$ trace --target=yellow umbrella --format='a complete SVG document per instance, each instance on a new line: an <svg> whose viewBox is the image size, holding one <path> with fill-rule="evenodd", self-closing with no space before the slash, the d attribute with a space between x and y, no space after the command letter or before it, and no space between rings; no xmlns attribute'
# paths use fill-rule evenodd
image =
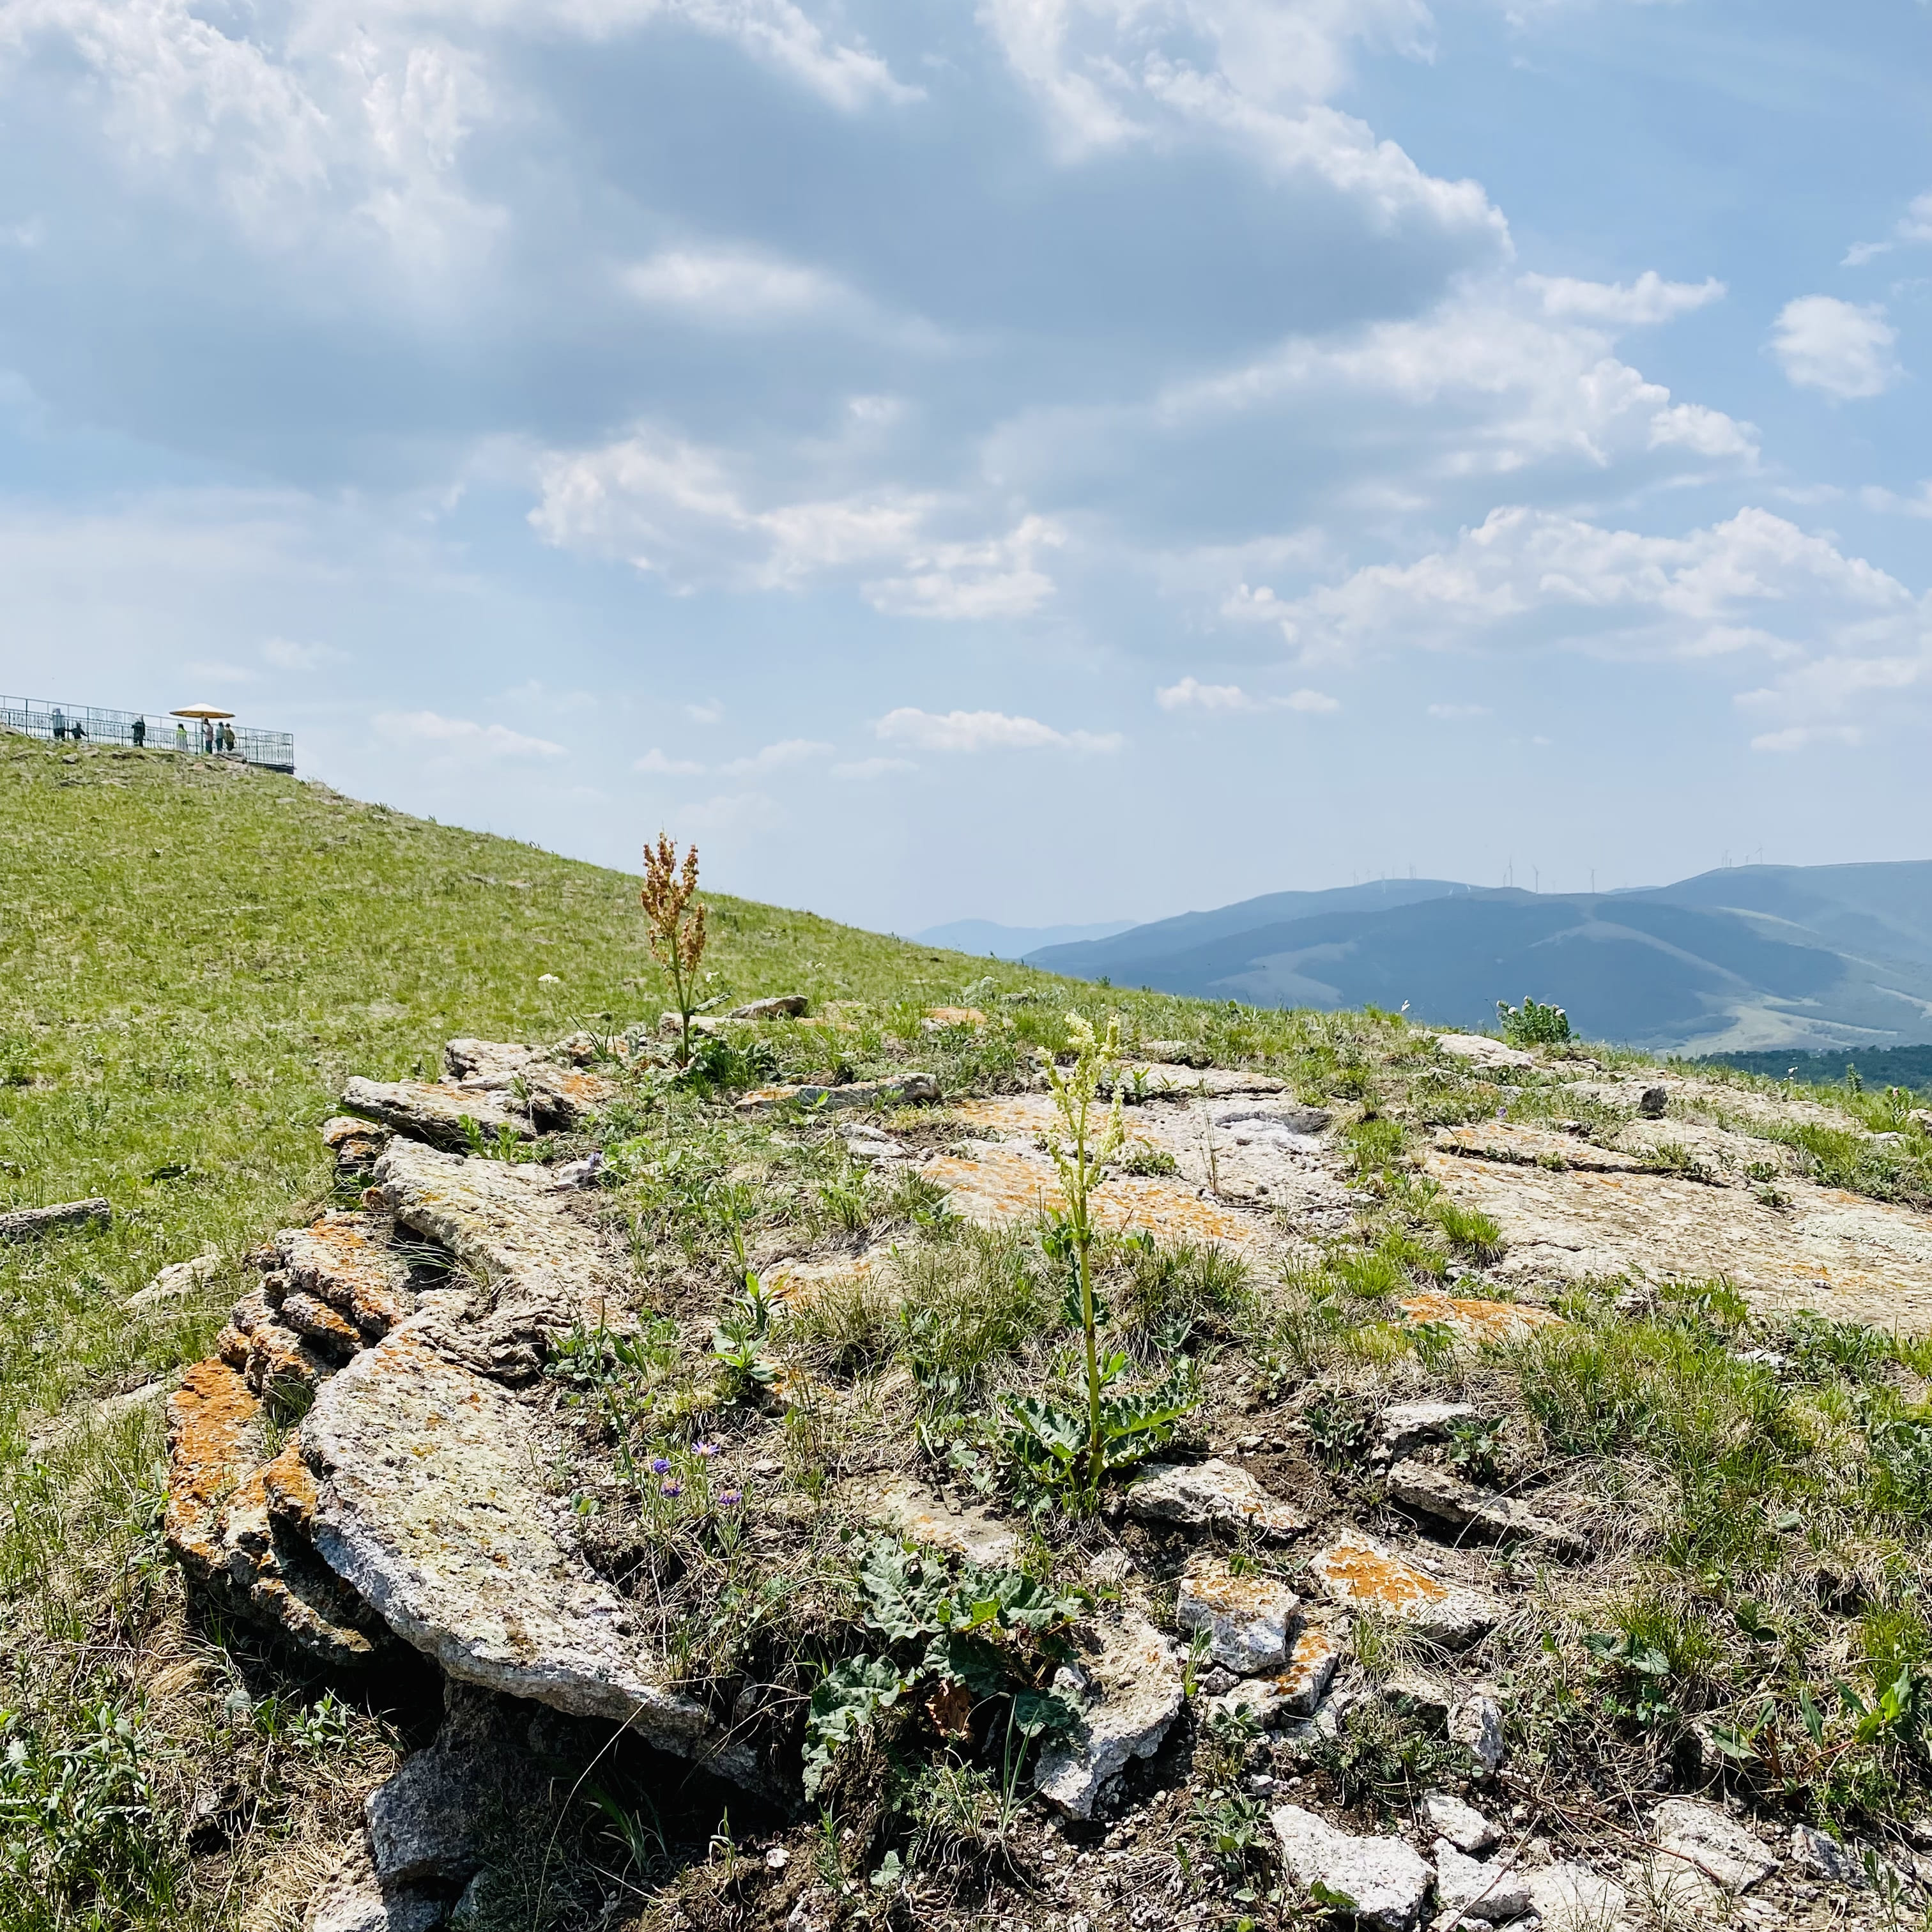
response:
<svg viewBox="0 0 1932 1932"><path fill-rule="evenodd" d="M184 718L220 720L232 718L236 714L230 711L208 705L193 705L174 710L170 715Z"/></svg>

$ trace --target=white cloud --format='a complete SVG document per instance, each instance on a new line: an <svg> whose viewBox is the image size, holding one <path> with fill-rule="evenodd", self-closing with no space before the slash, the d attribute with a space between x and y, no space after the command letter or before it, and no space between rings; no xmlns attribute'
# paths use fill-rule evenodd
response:
<svg viewBox="0 0 1932 1932"><path fill-rule="evenodd" d="M832 778L846 781L868 782L918 769L916 761L899 758L879 756L833 764L830 770Z"/></svg>
<svg viewBox="0 0 1932 1932"><path fill-rule="evenodd" d="M1172 686L1156 688L1156 700L1163 710L1198 709L1212 712L1249 712L1284 710L1304 712L1331 712L1340 710L1340 700L1312 688L1300 688L1282 696L1259 696L1250 694L1237 685L1204 685L1190 675Z"/></svg>
<svg viewBox="0 0 1932 1932"><path fill-rule="evenodd" d="M1490 716L1490 707L1479 704L1468 703L1431 703L1426 708L1429 716L1443 720L1467 720Z"/></svg>
<svg viewBox="0 0 1932 1932"><path fill-rule="evenodd" d="M721 722L725 712L722 701L714 699L702 704L688 704L684 707L686 714L694 722L706 726L714 725Z"/></svg>
<svg viewBox="0 0 1932 1932"><path fill-rule="evenodd" d="M262 644L261 655L268 663L280 669L292 671L309 671L347 662L347 653L322 644L303 644L276 637Z"/></svg>
<svg viewBox="0 0 1932 1932"><path fill-rule="evenodd" d="M1726 521L1682 537L1652 536L1519 506L1499 508L1451 547L1405 565L1373 565L1283 605L1283 634L1305 659L1339 658L1400 648L1538 647L1554 632L1570 646L1620 658L1702 656L1750 648L1797 656L1801 648L1751 626L1752 614L1778 611L1805 630L1912 619L1915 600L1896 579L1762 509L1746 509Z"/></svg>
<svg viewBox="0 0 1932 1932"><path fill-rule="evenodd" d="M628 294L645 306L688 312L707 321L746 323L785 320L858 303L858 298L838 280L812 267L796 266L751 251L679 250L666 251L623 270L620 278Z"/></svg>
<svg viewBox="0 0 1932 1932"><path fill-rule="evenodd" d="M1064 733L1034 718L988 711L931 713L914 707L902 707L890 712L874 726L880 739L928 751L974 753L994 748L1059 748L1098 754L1120 750L1126 742L1119 733L1094 734L1081 729Z"/></svg>
<svg viewBox="0 0 1932 1932"><path fill-rule="evenodd" d="M1065 535L1041 517L1028 515L1007 536L976 542L941 544L907 556L904 575L866 583L861 594L884 614L950 620L1014 619L1031 615L1054 591L1054 580L1035 563L1040 550L1060 547Z"/></svg>
<svg viewBox="0 0 1932 1932"><path fill-rule="evenodd" d="M1932 242L1932 190L1916 196L1894 228L1890 238L1880 242L1854 244L1848 250L1840 266L1858 267L1900 245L1911 245Z"/></svg>
<svg viewBox="0 0 1932 1932"><path fill-rule="evenodd" d="M1756 735L1750 742L1753 751L1774 753L1790 753L1817 744L1858 745L1864 735L1857 728L1845 726L1804 727L1796 726Z"/></svg>
<svg viewBox="0 0 1932 1932"><path fill-rule="evenodd" d="M634 761L632 769L640 772L663 776L692 776L702 773L706 768L701 763L669 758L660 748L653 747Z"/></svg>
<svg viewBox="0 0 1932 1932"><path fill-rule="evenodd" d="M259 682L260 674L253 669L223 661L212 660L195 660L182 666L184 676L210 684L248 684Z"/></svg>
<svg viewBox="0 0 1932 1932"><path fill-rule="evenodd" d="M830 754L834 748L830 744L802 739L792 739L767 745L755 753L722 764L718 769L723 776L740 777L759 775Z"/></svg>
<svg viewBox="0 0 1932 1932"><path fill-rule="evenodd" d="M394 743L434 747L443 753L458 757L486 759L548 758L565 755L563 746L518 732L498 724L484 724L472 720L449 718L428 710L410 712L381 712L371 721L376 733Z"/></svg>
<svg viewBox="0 0 1932 1932"><path fill-rule="evenodd" d="M1660 410L1651 418L1647 443L1654 450L1676 446L1712 458L1736 458L1754 468L1759 450L1754 425L1740 422L1721 412L1698 404L1680 404Z"/></svg>
<svg viewBox="0 0 1932 1932"><path fill-rule="evenodd" d="M1608 284L1532 274L1523 277L1523 285L1538 295L1544 314L1552 318L1598 322L1614 328L1654 326L1720 299L1727 293L1725 284L1712 278L1699 284L1672 283L1647 269L1632 284Z"/></svg>
<svg viewBox="0 0 1932 1932"><path fill-rule="evenodd" d="M1886 321L1882 304L1858 305L1826 296L1809 296L1789 302L1778 317L1771 347L1789 380L1797 386L1813 388L1843 400L1870 398L1884 392L1900 373L1892 352L1898 332Z"/></svg>

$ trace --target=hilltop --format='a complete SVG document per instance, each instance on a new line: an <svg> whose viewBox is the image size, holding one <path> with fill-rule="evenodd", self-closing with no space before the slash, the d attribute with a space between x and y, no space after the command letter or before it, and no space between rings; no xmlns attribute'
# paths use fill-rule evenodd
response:
<svg viewBox="0 0 1932 1932"><path fill-rule="evenodd" d="M1284 1928L1339 1918L1396 1932L1450 1918L1594 1932L1708 1919L1878 1926L1924 1911L1932 1874L1912 1836L1932 1798L1932 1120L1898 1094L1792 1096L1770 1082L1562 1040L1438 1034L1388 1012L1289 1011L1098 988L712 896L704 1018L689 1060L664 1028L628 878L219 764L0 742L0 1212L100 1196L105 1210L0 1244L0 1586L7 1598L0 1918L10 1925L368 1932L574 1928ZM1096 1081L1090 1263L1102 1430L1094 1474L1078 1220L1050 1150L1068 1131L1054 1084Z"/></svg>

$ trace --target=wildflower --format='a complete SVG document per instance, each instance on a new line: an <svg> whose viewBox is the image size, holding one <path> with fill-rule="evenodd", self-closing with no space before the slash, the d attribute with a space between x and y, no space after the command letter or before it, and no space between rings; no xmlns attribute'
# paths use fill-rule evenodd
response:
<svg viewBox="0 0 1932 1932"><path fill-rule="evenodd" d="M660 1484L660 1494L668 1498L677 1496L681 1492L681 1484L676 1478L668 1477Z"/></svg>
<svg viewBox="0 0 1932 1932"><path fill-rule="evenodd" d="M672 1466L668 1459L661 1455L652 1459L650 1466L652 1472L661 1476L668 1474Z"/></svg>
<svg viewBox="0 0 1932 1932"><path fill-rule="evenodd" d="M716 1499L719 1508L729 1509L738 1508L742 1502L742 1492L736 1488L723 1491Z"/></svg>
<svg viewBox="0 0 1932 1932"><path fill-rule="evenodd" d="M721 1453L721 1445L716 1442L707 1441L698 1441L692 1445L693 1452L701 1457L711 1458Z"/></svg>

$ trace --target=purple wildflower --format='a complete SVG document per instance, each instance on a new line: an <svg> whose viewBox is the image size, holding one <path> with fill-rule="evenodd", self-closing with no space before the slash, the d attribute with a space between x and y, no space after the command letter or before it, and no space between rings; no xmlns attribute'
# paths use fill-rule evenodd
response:
<svg viewBox="0 0 1932 1932"><path fill-rule="evenodd" d="M653 1458L650 1465L652 1472L662 1476L669 1473L672 1466L668 1458L660 1456Z"/></svg>
<svg viewBox="0 0 1932 1932"><path fill-rule="evenodd" d="M720 1453L720 1445L714 1442L700 1441L694 1443L692 1446L694 1453L702 1457L709 1458L715 1456Z"/></svg>
<svg viewBox="0 0 1932 1932"><path fill-rule="evenodd" d="M660 1494L666 1497L675 1497L681 1492L681 1484L676 1478L667 1477L661 1484Z"/></svg>
<svg viewBox="0 0 1932 1932"><path fill-rule="evenodd" d="M726 1509L736 1508L742 1503L742 1492L735 1488L722 1492L717 1498L718 1507Z"/></svg>

